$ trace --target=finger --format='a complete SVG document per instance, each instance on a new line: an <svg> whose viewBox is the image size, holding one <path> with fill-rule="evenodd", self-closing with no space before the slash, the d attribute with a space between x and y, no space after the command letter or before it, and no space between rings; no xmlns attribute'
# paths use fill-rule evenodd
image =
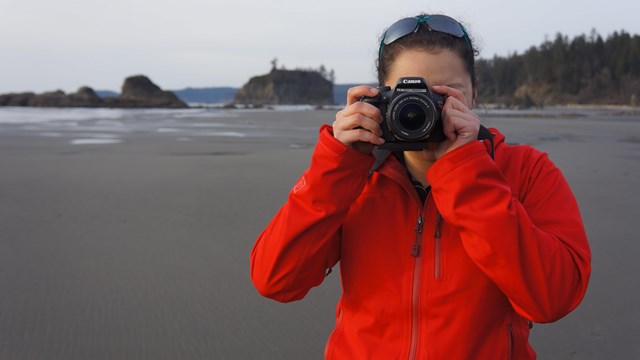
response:
<svg viewBox="0 0 640 360"><path fill-rule="evenodd" d="M362 128L365 130L369 131L378 136L382 136L382 130L378 121L362 115L363 114L356 114L352 115L353 119L351 120L355 126L354 128Z"/></svg>
<svg viewBox="0 0 640 360"><path fill-rule="evenodd" d="M360 100L364 96L373 97L377 96L379 92L377 88L365 85L353 87L348 89L347 94L347 106L348 106Z"/></svg>
<svg viewBox="0 0 640 360"><path fill-rule="evenodd" d="M448 112L448 116L444 117L443 130L446 137L456 143L466 142L477 139L480 123L479 119L475 113L469 112L464 112L453 109Z"/></svg>
<svg viewBox="0 0 640 360"><path fill-rule="evenodd" d="M447 86L433 86L432 89L436 92L446 97L447 101L451 98L458 100L460 105L467 107L467 100L464 94L461 90Z"/></svg>
<svg viewBox="0 0 640 360"><path fill-rule="evenodd" d="M464 111L468 111L469 110L467 106L461 101L457 98L451 96L446 98L445 103L443 109Z"/></svg>
<svg viewBox="0 0 640 360"><path fill-rule="evenodd" d="M342 112L342 115L346 117L355 114L359 113L380 123L382 122L382 116L379 108L378 108L372 104L364 102L358 101L345 108Z"/></svg>
<svg viewBox="0 0 640 360"><path fill-rule="evenodd" d="M353 144L357 142L361 142L370 143L376 145L380 145L384 143L384 140L371 132L363 129L354 129L349 131L345 131L342 135L342 141L346 144Z"/></svg>
<svg viewBox="0 0 640 360"><path fill-rule="evenodd" d="M473 118L472 117L468 112L459 110L457 109L453 106L450 105L445 107L442 110L442 114L443 118L447 118L451 119L458 118L465 120Z"/></svg>
<svg viewBox="0 0 640 360"><path fill-rule="evenodd" d="M459 118L464 121L479 122L479 117L473 111L468 108L457 99L453 97L448 97L442 110L442 115L444 119L453 118Z"/></svg>
<svg viewBox="0 0 640 360"><path fill-rule="evenodd" d="M378 136L382 136L382 131L379 122L363 115L359 113L358 113L339 119L334 122L334 128L342 131L346 131L361 128L368 131L372 132Z"/></svg>
<svg viewBox="0 0 640 360"><path fill-rule="evenodd" d="M456 109L455 107L446 107L448 108L443 108L442 113L443 118L447 118L455 120L459 120L459 124L462 125L465 123L475 123L479 124L480 120L477 114L467 109L463 110Z"/></svg>
<svg viewBox="0 0 640 360"><path fill-rule="evenodd" d="M443 132L447 139L448 139L452 142L454 142L455 141L457 136L455 122L453 118L449 116L443 116Z"/></svg>

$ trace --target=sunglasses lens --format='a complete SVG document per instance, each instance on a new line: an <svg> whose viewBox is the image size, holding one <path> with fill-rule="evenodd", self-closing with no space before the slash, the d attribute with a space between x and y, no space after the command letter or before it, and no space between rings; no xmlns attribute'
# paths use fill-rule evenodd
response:
<svg viewBox="0 0 640 360"><path fill-rule="evenodd" d="M433 15L428 18L426 22L429 27L433 30L440 32L446 33L461 38L465 35L463 30L460 24L454 19L447 16L441 15Z"/></svg>
<svg viewBox="0 0 640 360"><path fill-rule="evenodd" d="M418 25L418 20L414 18L406 18L398 21L389 27L384 36L384 45L388 45L397 40L409 34L413 33L416 29Z"/></svg>

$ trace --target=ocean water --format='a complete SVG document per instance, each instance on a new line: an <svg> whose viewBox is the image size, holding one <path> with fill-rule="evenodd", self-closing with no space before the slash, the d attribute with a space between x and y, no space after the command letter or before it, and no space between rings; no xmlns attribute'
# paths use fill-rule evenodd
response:
<svg viewBox="0 0 640 360"><path fill-rule="evenodd" d="M267 113L313 110L312 106L280 106L269 109L255 109L231 110L212 108L168 109L44 108L0 107L0 136L13 136L55 138L61 143L73 145L94 145L117 144L141 137L159 137L172 138L178 141L195 141L212 138L243 139L294 138L307 137L311 128L314 135L318 126L295 126L279 123L277 117L263 115Z"/></svg>
<svg viewBox="0 0 640 360"><path fill-rule="evenodd" d="M113 146L120 144L134 144L149 140L163 142L197 143L208 142L223 143L268 144L288 148L312 148L317 140L318 128L323 124L332 124L339 108L327 108L319 110L310 105L276 106L260 109L225 109L209 107L195 107L188 109L121 109L0 107L0 137L13 140L22 138L46 140L49 144L80 147ZM492 109L482 108L474 109L486 127L497 127L505 135L508 143L524 143L534 145L556 141L593 141L593 135L602 123L638 123L640 116L640 108L618 107L566 107L524 110ZM609 131L600 132L599 139L610 141L640 141L638 134L631 133L623 140ZM532 125L531 131L523 131L522 126L528 127ZM504 126L505 121L510 125Z"/></svg>

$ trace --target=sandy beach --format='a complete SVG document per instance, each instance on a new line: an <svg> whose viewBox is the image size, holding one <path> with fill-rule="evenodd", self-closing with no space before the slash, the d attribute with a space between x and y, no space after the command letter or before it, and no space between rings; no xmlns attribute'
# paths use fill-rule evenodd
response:
<svg viewBox="0 0 640 360"><path fill-rule="evenodd" d="M284 305L260 297L249 279L249 256L254 240L285 200L289 190L307 166L320 124L332 122L335 110L262 110L155 112L99 112L66 110L47 113L13 108L0 110L0 341L0 359L322 359L325 342L334 325L334 308L339 295L339 275L336 271L302 301ZM527 112L480 111L483 124L500 129L511 143L527 143L549 153L550 158L562 169L579 202L593 253L593 274L586 298L578 309L555 324L533 326L531 341L540 359L640 359L640 282L639 271L640 237L635 231L640 213L640 111L620 109L551 109Z"/></svg>

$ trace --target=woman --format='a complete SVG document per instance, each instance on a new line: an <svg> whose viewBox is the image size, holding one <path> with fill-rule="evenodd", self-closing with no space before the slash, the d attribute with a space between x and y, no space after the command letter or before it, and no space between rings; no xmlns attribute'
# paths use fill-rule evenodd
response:
<svg viewBox="0 0 640 360"><path fill-rule="evenodd" d="M363 85L349 90L346 108L337 113L333 126L323 126L309 167L291 191L288 200L257 240L251 255L251 273L254 284L262 295L284 302L302 299L311 288L320 284L333 266L340 260L342 295L337 307L336 326L325 348L326 359L534 359L535 353L528 343L530 324L556 321L574 309L584 296L590 274L590 250L574 196L559 169L544 154L528 146L507 146L503 134L491 128L492 141L477 141L481 122L472 110L478 90L474 67L475 50L463 25L445 15L423 15L398 21L383 34L378 62L379 84L393 87L401 77L423 77L434 91L446 97L441 114L446 141L430 143L425 150L394 153L374 167L373 147L383 144L381 125L382 115L376 106L358 99L377 96L378 90Z"/></svg>

